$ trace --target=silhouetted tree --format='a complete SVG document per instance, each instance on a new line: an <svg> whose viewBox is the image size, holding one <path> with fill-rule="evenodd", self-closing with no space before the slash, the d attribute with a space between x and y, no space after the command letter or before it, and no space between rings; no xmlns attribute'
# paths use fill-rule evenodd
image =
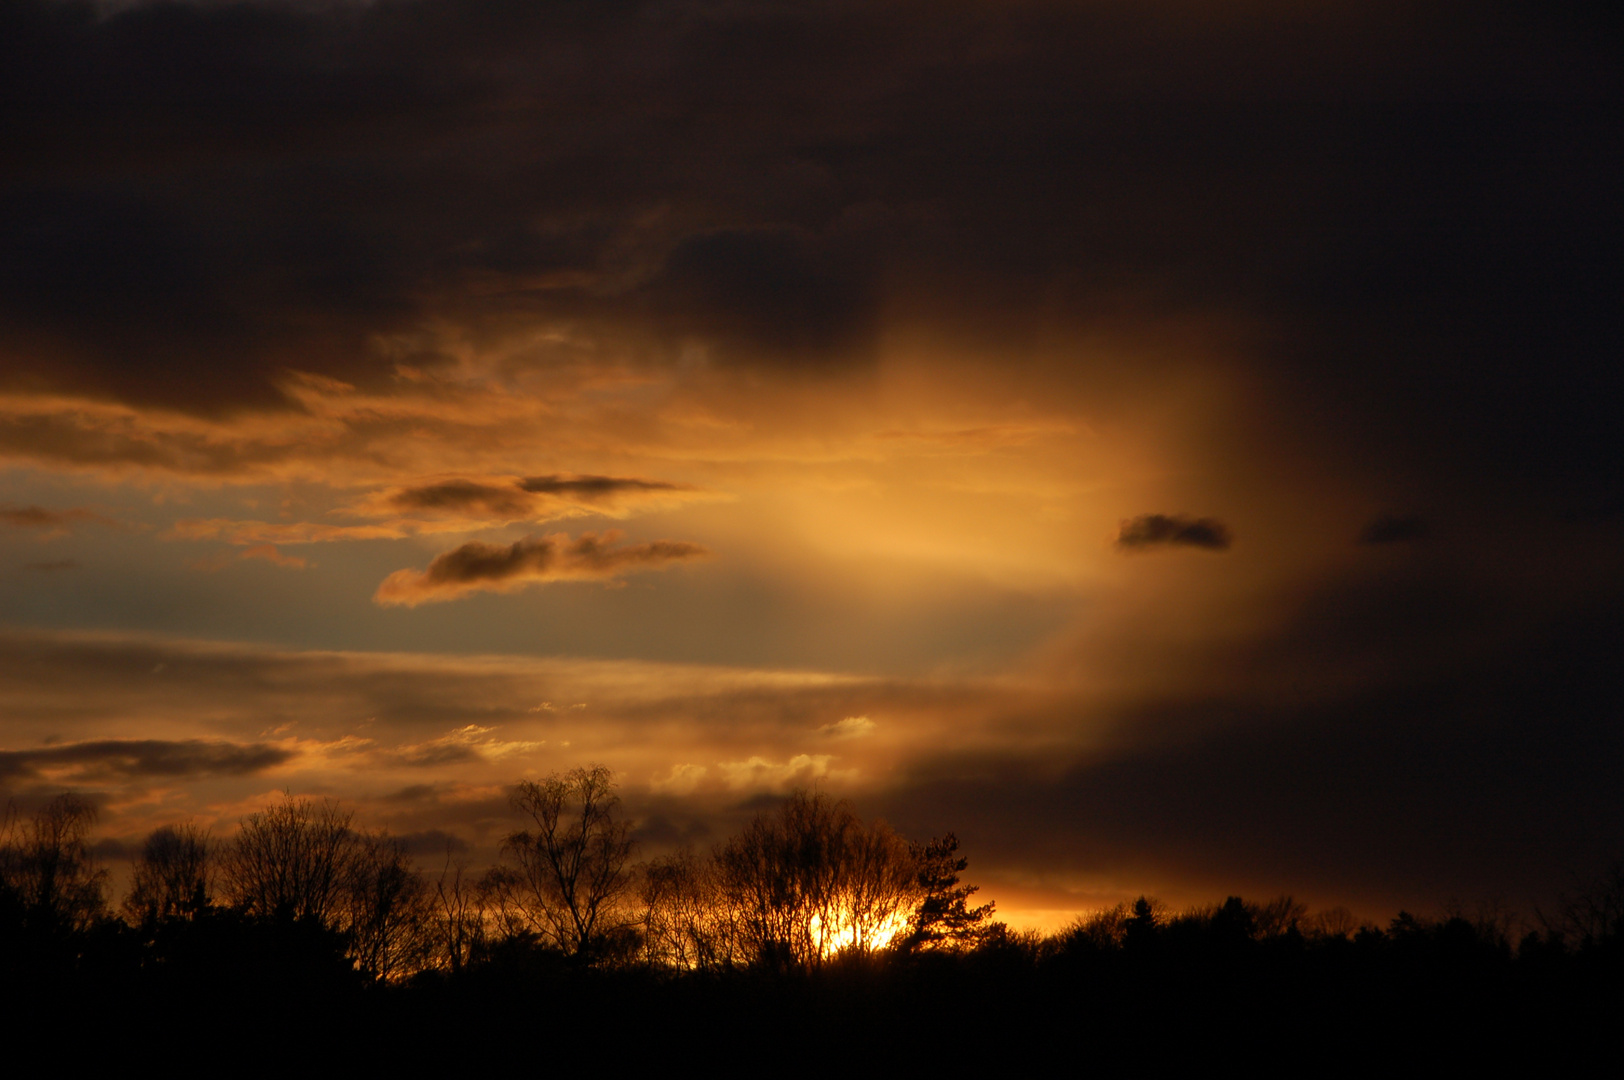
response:
<svg viewBox="0 0 1624 1080"><path fill-rule="evenodd" d="M1093 951L1100 952L1113 950L1123 945L1130 913L1127 903L1120 903L1112 908L1101 910L1079 918L1061 932L1060 948L1061 952Z"/></svg>
<svg viewBox="0 0 1624 1080"><path fill-rule="evenodd" d="M434 897L422 877L412 865L399 841L384 834L354 836L348 859L343 930L347 936L349 953L361 969L376 978L393 979L424 969L433 948Z"/></svg>
<svg viewBox="0 0 1624 1080"><path fill-rule="evenodd" d="M93 804L78 795L65 793L45 804L24 825L9 808L0 846L0 902L9 908L31 935L49 936L84 930L105 913L106 872L97 865L89 846L89 830L98 814Z"/></svg>
<svg viewBox="0 0 1624 1080"><path fill-rule="evenodd" d="M745 830L717 850L714 857L719 895L734 914L741 949L754 963L770 966L815 966L840 951L871 952L905 930L906 914L915 897L915 865L905 844L883 825L866 828L845 802L833 803L825 796L796 792L776 812L759 814Z"/></svg>
<svg viewBox="0 0 1624 1080"><path fill-rule="evenodd" d="M651 861L643 868L641 889L644 956L651 964L685 970L718 970L739 962L737 921L733 909L724 901L718 886L715 862L697 857L692 849L686 848L676 854Z"/></svg>
<svg viewBox="0 0 1624 1080"><path fill-rule="evenodd" d="M1359 928L1359 922L1348 908L1340 906L1319 910L1306 920L1304 925L1309 936L1314 939L1333 939L1348 940Z"/></svg>
<svg viewBox="0 0 1624 1080"><path fill-rule="evenodd" d="M1562 893L1550 914L1540 910L1539 918L1550 936L1582 949L1604 947L1615 948L1624 942L1624 861L1615 864L1602 874Z"/></svg>
<svg viewBox="0 0 1624 1080"><path fill-rule="evenodd" d="M148 835L135 861L131 889L123 904L125 915L136 924L150 924L161 919L194 917L211 903L215 872L213 854L207 833L190 824L162 826Z"/></svg>
<svg viewBox="0 0 1624 1080"><path fill-rule="evenodd" d="M310 920L337 930L342 926L353 853L352 815L328 799L319 804L289 796L280 803L246 817L227 851L223 866L224 883L232 904L257 917L297 921Z"/></svg>
<svg viewBox="0 0 1624 1080"><path fill-rule="evenodd" d="M521 781L511 796L513 806L531 818L536 830L513 832L503 847L517 864L516 873L487 878L507 901L503 909L516 914L523 923L571 957L594 959L632 923L622 901L634 882L627 864L633 847L627 823L618 819L619 801L609 768L599 764L534 781Z"/></svg>
<svg viewBox="0 0 1624 1080"><path fill-rule="evenodd" d="M462 970L479 955L487 940L486 896L477 883L467 878L462 863L453 863L449 844L446 860L434 889L435 911L433 925L433 943L430 960L432 964L454 974Z"/></svg>
<svg viewBox="0 0 1624 1080"><path fill-rule="evenodd" d="M967 859L958 855L958 843L953 833L912 847L911 856L917 868L915 878L919 896L908 923L908 929L898 945L904 951L933 948L953 949L974 944L983 933L996 905L992 903L970 908L968 899L979 890L978 886L960 884L959 874L967 868Z"/></svg>
<svg viewBox="0 0 1624 1080"><path fill-rule="evenodd" d="M1247 905L1253 928L1254 935L1260 938L1275 938L1298 933L1300 925L1307 914L1307 907L1286 894L1260 904L1256 903Z"/></svg>
<svg viewBox="0 0 1624 1080"><path fill-rule="evenodd" d="M1153 944L1156 939L1158 930L1165 920L1163 911L1159 902L1141 895L1133 904L1130 915L1124 925L1124 943L1128 948L1143 949Z"/></svg>
<svg viewBox="0 0 1624 1080"><path fill-rule="evenodd" d="M423 967L431 947L433 912L430 891L397 841L382 833L366 834L351 829L352 815L332 802L289 798L245 818L224 859L223 882L233 906L251 918L316 926L341 939L347 955L359 969L377 978L397 978Z"/></svg>

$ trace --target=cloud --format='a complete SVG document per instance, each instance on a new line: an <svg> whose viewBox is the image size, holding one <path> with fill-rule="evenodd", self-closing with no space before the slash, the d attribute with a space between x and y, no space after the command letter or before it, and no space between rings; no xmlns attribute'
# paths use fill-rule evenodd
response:
<svg viewBox="0 0 1624 1080"><path fill-rule="evenodd" d="M663 501L697 491L689 485L635 478L588 475L545 475L492 482L457 478L394 489L374 501L391 510L399 512L460 514L507 521L524 519L539 520L582 512L602 512L620 510L639 502Z"/></svg>
<svg viewBox="0 0 1624 1080"><path fill-rule="evenodd" d="M338 526L312 522L276 523L222 519L183 519L175 523L166 535L166 539L185 540L220 540L237 545L264 545L309 543L351 540L399 539L410 534L397 526Z"/></svg>
<svg viewBox="0 0 1624 1080"><path fill-rule="evenodd" d="M1428 530L1424 519L1416 515L1384 515L1370 522L1360 533L1359 542L1366 545L1377 545L1409 542L1424 538Z"/></svg>
<svg viewBox="0 0 1624 1080"><path fill-rule="evenodd" d="M460 479L455 479L414 487L402 488L386 496L387 502L396 508L404 510L448 510L460 513L476 512L487 516L511 519L527 518L537 501L526 497L525 493L510 486L497 486Z"/></svg>
<svg viewBox="0 0 1624 1080"><path fill-rule="evenodd" d="M545 740L504 740L493 737L494 727L468 724L435 739L375 753L379 763L419 768L494 761L515 755L531 753L545 745Z"/></svg>
<svg viewBox="0 0 1624 1080"><path fill-rule="evenodd" d="M220 552L190 561L188 564L192 569L206 573L215 573L243 561L264 561L286 569L306 569L311 564L304 558L282 554L273 544L260 544L234 552Z"/></svg>
<svg viewBox="0 0 1624 1080"><path fill-rule="evenodd" d="M284 555L272 544L264 544L247 548L240 553L240 558L246 560L254 559L267 561L277 566L293 569L305 569L309 565L307 560L299 557Z"/></svg>
<svg viewBox="0 0 1624 1080"><path fill-rule="evenodd" d="M662 540L614 547L621 534L613 529L600 535L589 532L572 541L566 533L527 537L507 546L473 541L436 557L424 571L400 570L386 578L374 595L375 602L388 606L408 606L454 599L473 591L510 592L535 583L568 580L609 580L631 572L661 568L673 563L707 555L707 550L697 544Z"/></svg>
<svg viewBox="0 0 1624 1080"><path fill-rule="evenodd" d="M1213 518L1192 518L1179 515L1147 514L1121 522L1115 545L1121 550L1141 550L1166 546L1187 546L1216 551L1227 550L1231 543L1231 534L1224 524Z"/></svg>
<svg viewBox="0 0 1624 1080"><path fill-rule="evenodd" d="M240 776L258 773L291 760L296 754L286 748L263 744L244 744L199 740L148 740L102 740L73 743L32 750L0 751L0 778L52 779L62 782L90 782L134 778L196 778L206 776Z"/></svg>
<svg viewBox="0 0 1624 1080"><path fill-rule="evenodd" d="M110 519L84 509L51 510L37 505L0 504L0 525L14 528L43 530L48 537L67 533L73 525L89 522L104 524L114 524Z"/></svg>
<svg viewBox="0 0 1624 1080"><path fill-rule="evenodd" d="M818 779L850 775L850 770L832 770L828 767L835 757L825 754L812 755L798 754L783 762L774 762L757 755L741 761L719 763L717 768L726 785L732 789L780 790L809 784Z"/></svg>
<svg viewBox="0 0 1624 1080"><path fill-rule="evenodd" d="M46 573L51 573L70 570L79 568L81 564L75 559L62 559L28 563L24 567L31 571Z"/></svg>
<svg viewBox="0 0 1624 1080"><path fill-rule="evenodd" d="M592 504L612 501L628 495L690 491L695 490L687 485L633 478L623 478L589 475L572 476L548 475L523 478L517 485L526 492L561 496Z"/></svg>
<svg viewBox="0 0 1624 1080"><path fill-rule="evenodd" d="M16 0L6 20L7 100L16 104L19 171L0 212L0 316L33 361L15 380L199 410L287 404L276 379L289 366L360 384L390 379L403 359L389 347L425 322L474 307L529 311L564 324L628 325L653 336L696 338L726 354L806 365L865 351L898 269L965 285L988 268L1094 270L1109 287L1169 270L1165 236L1186 236L1185 221L1146 222L1142 192L1184 179L1178 156L1212 151L1208 116L1177 140L1138 113L1124 123L1146 133L1123 141L1100 102L1218 101L1582 100L1617 84L1606 36L1554 15L1465 13L1435 0L1418 0L1413 18L1351 2L1317 4L1311 21L1285 7L1034 3L1000 15L994 32L982 3L702 5L656 2L646 20L613 3L584 17L573 7L427 2L420 5L122 4L103 10L51 0ZM1226 266L1230 288L1302 278L1302 262L1271 244L1240 244L1222 202L1236 193L1206 186L1185 216L1204 242L1189 276ZM1264 225L1293 216L1311 196L1299 186L1289 202L1258 193ZM1248 153L1267 135L1221 149L1244 193ZM173 101L211 101L212 109L175 119ZM1131 155L1116 184L1110 175L1114 142ZM894 235L912 233L918 252L898 260ZM161 186L147 179L158 162L177 162ZM408 354L418 366L449 365L453 357Z"/></svg>
<svg viewBox="0 0 1624 1080"><path fill-rule="evenodd" d="M861 738L872 734L877 725L866 716L851 716L834 723L821 726L818 730L820 734L837 739Z"/></svg>
<svg viewBox="0 0 1624 1080"><path fill-rule="evenodd" d="M658 795L686 796L693 794L707 775L708 769L704 766L691 763L679 763L672 766L669 774L652 782L649 789Z"/></svg>
<svg viewBox="0 0 1624 1080"><path fill-rule="evenodd" d="M819 365L871 359L879 329L878 298L864 256L841 244L838 235L820 237L808 230L769 226L718 230L685 237L670 253L657 277L641 293L660 323L708 344L722 359L735 362Z"/></svg>

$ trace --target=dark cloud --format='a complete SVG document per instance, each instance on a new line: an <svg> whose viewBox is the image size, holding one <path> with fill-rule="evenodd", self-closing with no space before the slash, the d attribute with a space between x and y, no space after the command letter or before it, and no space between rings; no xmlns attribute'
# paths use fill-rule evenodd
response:
<svg viewBox="0 0 1624 1080"><path fill-rule="evenodd" d="M1231 536L1226 526L1212 518L1192 518L1179 515L1146 514L1121 522L1115 546L1123 550L1139 550L1168 546L1187 546L1216 551L1227 550L1231 544Z"/></svg>
<svg viewBox="0 0 1624 1080"><path fill-rule="evenodd" d="M52 573L80 568L80 564L77 560L69 559L36 562L25 564L25 568L31 571L46 573Z"/></svg>
<svg viewBox="0 0 1624 1080"><path fill-rule="evenodd" d="M1359 538L1360 543L1370 545L1401 543L1418 540L1426 536L1428 530L1424 519L1416 515L1384 515L1374 520L1361 531Z"/></svg>
<svg viewBox="0 0 1624 1080"><path fill-rule="evenodd" d="M1505 461L1618 459L1603 402L1615 400L1619 148L1610 104L1620 96L1617 20L1600 5L1399 3L1255 4L1047 2L989 8L985 3L540 3L440 0L411 4L133 4L16 0L0 16L0 84L10 154L0 176L0 364L11 389L69 389L213 412L285 402L275 387L292 368L378 385L402 362L429 367L447 358L398 344L399 333L440 318L471 326L523 315L671 358L695 343L723 361L838 369L871 355L888 321L934 324L952 340L997 342L1013 358L1044 329L1112 320L1129 298L1152 316L1235 309L1276 328L1266 362L1311 425L1328 414L1374 443L1499 450ZM1574 376L1530 386L1526 372L1556 364Z"/></svg>
<svg viewBox="0 0 1624 1080"><path fill-rule="evenodd" d="M600 502L628 494L657 493L693 490L686 485L632 478L620 478L590 475L574 476L547 475L524 478L518 485L522 490L532 493L563 496L585 502Z"/></svg>
<svg viewBox="0 0 1624 1080"><path fill-rule="evenodd" d="M39 778L44 772L63 773L77 781L159 778L187 779L211 775L238 776L252 774L285 763L294 756L290 750L264 744L241 744L195 740L101 740L49 746L41 749L0 751L0 778Z"/></svg>
<svg viewBox="0 0 1624 1080"><path fill-rule="evenodd" d="M109 523L105 517L83 509L52 510L36 505L0 504L0 526L8 526L16 528L45 530L49 532L64 532L74 525L87 522Z"/></svg>
<svg viewBox="0 0 1624 1080"><path fill-rule="evenodd" d="M879 331L878 298L859 257L824 252L814 237L800 231L758 228L725 230L686 238L671 252L658 276L642 290L660 324L714 345L725 359L748 362L770 361L799 366L843 363L871 359Z"/></svg>
<svg viewBox="0 0 1624 1080"><path fill-rule="evenodd" d="M472 512L513 519L525 517L533 510L535 502L513 487L488 485L460 479L404 489L388 496L391 505L402 510L444 510L462 513Z"/></svg>
<svg viewBox="0 0 1624 1080"><path fill-rule="evenodd" d="M558 511L560 504L597 507L614 507L634 499L695 490L688 485L634 478L587 475L546 475L518 479L510 484L496 484L457 479L404 488L389 494L385 500L390 507L404 512L443 512L486 515L507 520L531 518Z"/></svg>
<svg viewBox="0 0 1624 1080"><path fill-rule="evenodd" d="M507 546L473 541L437 556L424 571L399 570L380 585L373 599L384 605L416 606L421 603L452 599L477 590L504 591L538 582L578 579L610 579L629 572L657 568L708 554L704 548L694 543L666 540L615 546L620 534L611 530L601 535L589 532L572 541L566 534L527 537Z"/></svg>
<svg viewBox="0 0 1624 1080"><path fill-rule="evenodd" d="M1564 886L1571 874L1607 865L1624 849L1624 734L1616 720L1624 679L1616 662L1624 627L1609 600L1555 619L1525 618L1501 607L1420 586L1388 589L1342 624L1327 615L1334 596L1319 597L1275 637L1221 662L1263 673L1253 694L1213 689L1151 692L1117 713L1117 738L1065 762L1008 752L944 757L921 766L874 807L910 835L954 828L980 870L1026 877L1043 865L1053 881L1072 875L1210 895L1225 889L1332 897L1378 912L1498 898L1525 911ZM1461 651L1459 627L1493 621L1491 645ZM1328 667L1338 661L1361 675L1350 689L1328 691ZM1411 633L1390 632L1409 618L1422 624ZM1341 604L1354 602L1358 590L1350 583ZM1428 654L1423 664L1404 662L1415 651Z"/></svg>

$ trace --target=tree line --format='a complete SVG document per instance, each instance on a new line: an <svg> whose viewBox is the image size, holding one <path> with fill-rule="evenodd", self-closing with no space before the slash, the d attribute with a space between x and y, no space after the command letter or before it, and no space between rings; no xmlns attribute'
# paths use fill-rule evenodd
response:
<svg viewBox="0 0 1624 1080"><path fill-rule="evenodd" d="M993 904L973 904L977 887L960 881L967 864L952 833L923 843L906 841L882 822L864 822L847 802L799 791L705 854L688 849L640 863L610 770L597 764L516 785L510 803L527 824L504 838L501 862L476 874L448 857L437 874L417 868L400 839L356 827L352 813L332 801L287 797L248 816L225 842L190 824L161 826L144 839L116 916L108 900L109 876L92 854L93 803L64 793L27 818L10 809L0 829L0 952L11 965L68 965L115 938L133 963L165 963L168 953L221 945L322 957L364 979L392 983L550 957L569 967L709 974L743 971L810 972L885 958L997 957L1032 968L1121 962L1160 963L1173 956L1224 964L1250 949L1471 952L1549 963L1554 956L1605 957L1617 965L1624 950L1624 867L1574 890L1526 926L1499 912L1426 921L1402 912L1385 927L1360 922L1342 907L1313 913L1286 896L1262 903L1239 899L1173 913L1149 897L1088 915L1056 934L1021 933L993 920Z"/></svg>
<svg viewBox="0 0 1624 1080"><path fill-rule="evenodd" d="M596 765L517 784L510 803L529 825L504 838L501 863L475 874L448 858L437 875L418 869L398 837L357 828L352 814L334 802L291 797L244 817L234 835L221 843L191 824L164 825L147 836L134 857L130 886L115 917L108 899L109 877L92 853L93 803L64 793L26 819L10 811L0 836L0 935L8 942L33 941L63 947L94 933L118 932L160 943L200 924L298 928L338 949L364 977L396 981L427 972L455 973L500 956L546 951L575 965L711 972L750 968L813 969L838 958L972 946L985 932L994 906L969 904L977 888L958 881L967 864L951 835L922 844L907 842L882 823L865 823L847 803L800 791L706 855L690 850L635 864L633 838L609 769Z"/></svg>

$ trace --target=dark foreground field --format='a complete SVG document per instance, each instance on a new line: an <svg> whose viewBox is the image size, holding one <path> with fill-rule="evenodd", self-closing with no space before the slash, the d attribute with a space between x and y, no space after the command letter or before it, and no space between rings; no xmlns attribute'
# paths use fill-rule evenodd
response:
<svg viewBox="0 0 1624 1080"><path fill-rule="evenodd" d="M187 1071L378 1073L422 1067L480 1073L616 1075L657 1071L681 1074L965 1073L982 1067L1156 1074L1219 1065L1328 1072L1397 1068L1443 1072L1551 1068L1598 1050L1615 1063L1624 996L1624 955L1616 938L1573 944L1536 932L1514 945L1498 930L1461 918L1429 922L1406 917L1349 934L1257 933L1238 904L1167 920L1085 925L1046 940L995 929L977 947L960 952L828 961L814 970L745 969L686 975L643 966L587 967L544 949L513 944L453 974L429 972L397 984L363 978L345 958L341 941L311 926L249 922L224 911L145 933L112 922L71 942L12 941L5 954L4 1015L12 1052L32 1044L68 1066L149 1064Z"/></svg>

